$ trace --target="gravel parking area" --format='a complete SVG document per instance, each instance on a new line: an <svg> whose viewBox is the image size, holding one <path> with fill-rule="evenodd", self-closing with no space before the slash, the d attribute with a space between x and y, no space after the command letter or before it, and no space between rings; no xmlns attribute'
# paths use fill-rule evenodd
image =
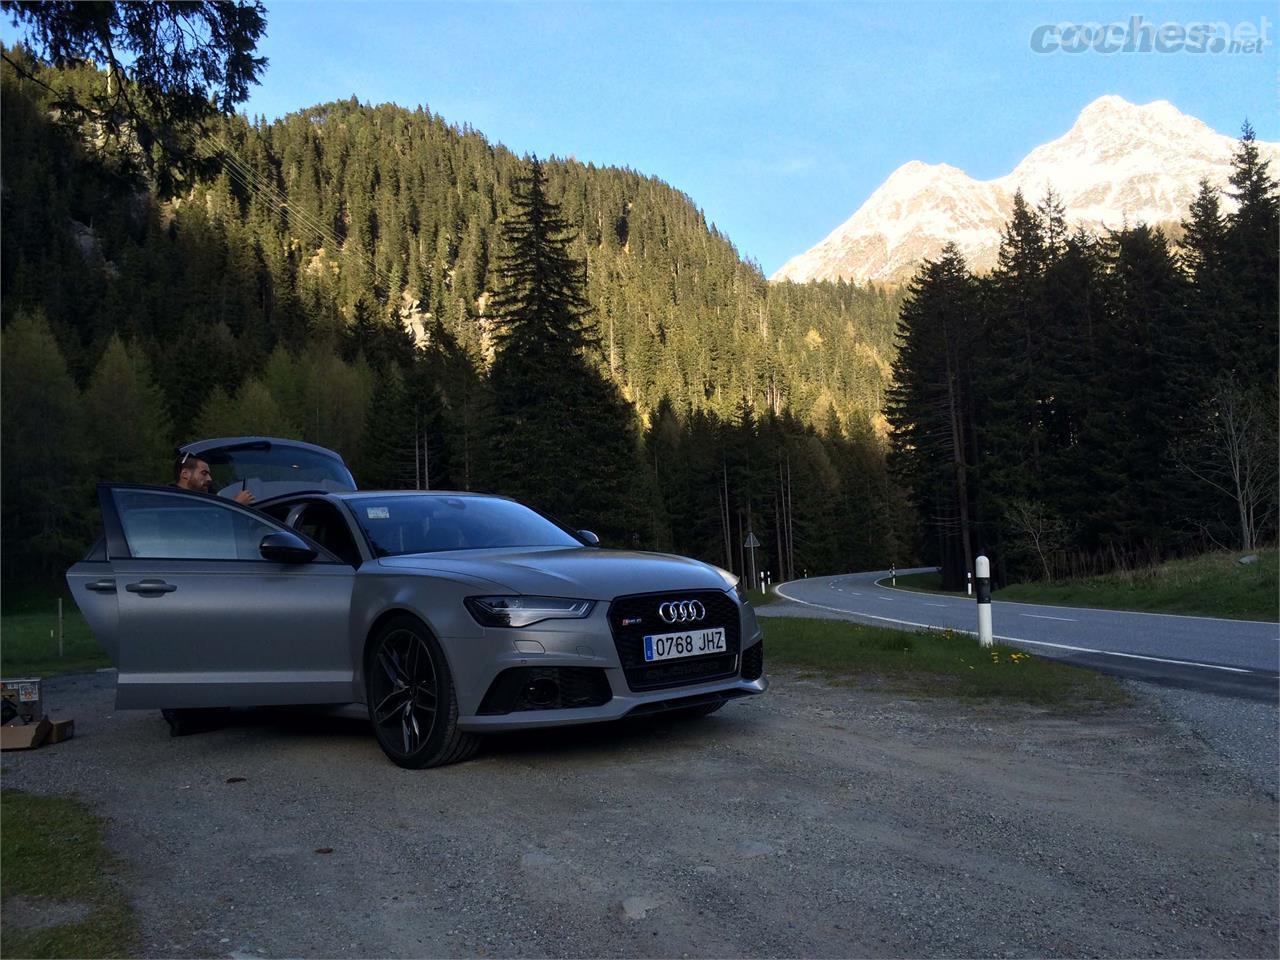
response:
<svg viewBox="0 0 1280 960"><path fill-rule="evenodd" d="M1275 703L1220 695L1153 682L1124 680L1124 687L1135 697L1158 704L1161 713L1172 722L1180 725L1189 733L1204 740L1216 755L1229 763L1273 799L1280 797L1280 710ZM876 624L851 613L842 613L783 600L761 607L758 612L762 618L775 617L847 620ZM1032 650L1043 656L1044 650Z"/></svg>
<svg viewBox="0 0 1280 960"><path fill-rule="evenodd" d="M413 773L387 763L364 723L294 711L244 714L223 730L172 740L157 713L113 712L111 673L48 682L50 710L77 719L74 741L3 758L5 785L40 793L76 794L109 819L109 841L129 866L122 880L136 902L149 956L1185 956L1252 957L1277 955L1277 802L1151 702L1076 717L1039 709L898 698L881 693L774 674L772 691L699 721L661 721L501 737L475 762Z"/></svg>
<svg viewBox="0 0 1280 960"><path fill-rule="evenodd" d="M1154 698L1169 717L1206 741L1214 752L1239 769L1243 774L1274 799L1280 794L1280 711L1275 704L1244 700L1146 683L1127 682L1126 686L1136 695Z"/></svg>

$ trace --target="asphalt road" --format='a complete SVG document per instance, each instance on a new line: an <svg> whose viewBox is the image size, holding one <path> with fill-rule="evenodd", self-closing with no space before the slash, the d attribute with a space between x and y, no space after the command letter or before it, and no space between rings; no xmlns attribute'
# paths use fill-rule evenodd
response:
<svg viewBox="0 0 1280 960"><path fill-rule="evenodd" d="M1052 657L1128 678L1199 691L1274 703L1280 698L1280 624L1273 623L1029 604L997 601L992 604L994 634L1000 640ZM876 584L889 576L888 570L793 581L778 586L777 592L790 601L872 623L977 631L974 600L908 591ZM928 567L898 573L927 572Z"/></svg>

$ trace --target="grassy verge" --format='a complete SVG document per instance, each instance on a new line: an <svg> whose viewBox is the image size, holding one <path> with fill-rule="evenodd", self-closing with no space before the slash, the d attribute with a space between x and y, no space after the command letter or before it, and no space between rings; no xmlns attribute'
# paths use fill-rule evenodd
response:
<svg viewBox="0 0 1280 960"><path fill-rule="evenodd" d="M1246 565L1239 564L1239 552L1218 552L1167 562L1155 567L1088 578L1011 585L995 593L994 599L1026 602L1262 620L1280 620L1280 551L1274 548L1255 551L1259 561Z"/></svg>
<svg viewBox="0 0 1280 960"><path fill-rule="evenodd" d="M1031 703L1059 705L1114 704L1127 702L1127 696L1113 677L1039 658L1003 644L983 649L973 637L948 631L910 632L831 620L772 618L766 630L767 656L775 664L816 672L830 679L865 682L900 692L980 698L1001 698Z"/></svg>
<svg viewBox="0 0 1280 960"><path fill-rule="evenodd" d="M771 589L767 591L751 590L747 591L747 597L753 606L758 607L772 603L779 599L776 593Z"/></svg>
<svg viewBox="0 0 1280 960"><path fill-rule="evenodd" d="M890 577L882 581L885 585L915 592L943 593L941 574L936 571L912 574L899 574L896 578L896 584L892 583Z"/></svg>
<svg viewBox="0 0 1280 960"><path fill-rule="evenodd" d="M1261 620L1280 620L1280 552L1275 548L1255 550L1259 561L1246 565L1239 564L1240 552L1215 552L1131 571L1123 571L1094 577L1014 584L993 592L993 599L1018 602ZM897 587L915 592L942 593L940 573L928 572L897 576Z"/></svg>
<svg viewBox="0 0 1280 960"><path fill-rule="evenodd" d="M106 878L115 865L104 844L102 822L77 801L67 797L39 797L12 790L0 791L0 815L3 819L3 872L0 876L0 898L5 909L1 921L5 957L129 957L137 936L135 919L128 903ZM10 904L16 896L33 905L64 903L80 904L88 911L80 920L25 930L11 924L14 913Z"/></svg>
<svg viewBox="0 0 1280 960"><path fill-rule="evenodd" d="M7 612L0 616L0 633L4 639L0 647L0 674L7 678L21 676L49 676L60 673L92 670L111 665L104 651L91 634L87 625L74 605L64 600L64 633L63 656L59 659L56 633L57 625L56 600L50 600L40 609L25 608L22 612Z"/></svg>

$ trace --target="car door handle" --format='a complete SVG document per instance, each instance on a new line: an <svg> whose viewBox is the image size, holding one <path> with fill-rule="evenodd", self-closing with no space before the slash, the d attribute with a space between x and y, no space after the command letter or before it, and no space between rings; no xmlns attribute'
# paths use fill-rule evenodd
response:
<svg viewBox="0 0 1280 960"><path fill-rule="evenodd" d="M176 591L177 586L158 579L148 579L126 585L126 591L144 596L155 596Z"/></svg>
<svg viewBox="0 0 1280 960"><path fill-rule="evenodd" d="M106 578L90 582L85 585L85 588L90 591L102 593L116 593L116 583L114 579Z"/></svg>

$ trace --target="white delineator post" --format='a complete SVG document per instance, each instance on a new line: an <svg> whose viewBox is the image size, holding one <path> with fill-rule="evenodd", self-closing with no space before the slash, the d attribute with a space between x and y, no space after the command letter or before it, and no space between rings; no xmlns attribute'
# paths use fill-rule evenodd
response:
<svg viewBox="0 0 1280 960"><path fill-rule="evenodd" d="M989 561L987 556L980 555L975 560L976 574L975 578L976 584L978 619L978 627L980 646L989 647L993 644Z"/></svg>
<svg viewBox="0 0 1280 960"><path fill-rule="evenodd" d="M896 562L891 565L891 585L896 587Z"/></svg>

